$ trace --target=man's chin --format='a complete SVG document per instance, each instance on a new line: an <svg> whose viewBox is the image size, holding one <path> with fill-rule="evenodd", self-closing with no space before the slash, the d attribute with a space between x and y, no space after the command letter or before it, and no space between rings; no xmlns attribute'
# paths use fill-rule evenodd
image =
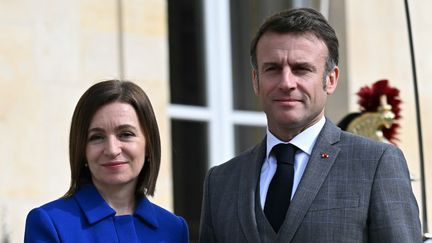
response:
<svg viewBox="0 0 432 243"><path fill-rule="evenodd" d="M299 118L299 113L294 111L289 111L291 112L281 112L276 118L279 124L289 126L296 126L300 125L303 122L304 118L303 120L300 116Z"/></svg>

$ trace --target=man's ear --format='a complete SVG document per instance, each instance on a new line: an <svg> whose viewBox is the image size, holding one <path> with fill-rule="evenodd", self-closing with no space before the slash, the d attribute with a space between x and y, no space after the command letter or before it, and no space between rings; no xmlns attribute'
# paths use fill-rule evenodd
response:
<svg viewBox="0 0 432 243"><path fill-rule="evenodd" d="M327 74L326 79L325 91L326 91L328 95L329 95L333 94L336 89L339 76L339 70L338 66L334 66L332 70Z"/></svg>
<svg viewBox="0 0 432 243"><path fill-rule="evenodd" d="M256 69L253 69L252 72L252 77L253 87L255 95L258 95L259 93L259 79L258 74Z"/></svg>

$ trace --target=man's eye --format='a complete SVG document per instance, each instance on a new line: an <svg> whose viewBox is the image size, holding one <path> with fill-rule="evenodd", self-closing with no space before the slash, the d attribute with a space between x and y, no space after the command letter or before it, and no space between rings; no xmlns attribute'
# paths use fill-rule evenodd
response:
<svg viewBox="0 0 432 243"><path fill-rule="evenodd" d="M299 67L301 68L295 68L297 69L293 70L294 73L303 74L305 74L310 72L312 71L308 68L304 67Z"/></svg>
<svg viewBox="0 0 432 243"><path fill-rule="evenodd" d="M265 71L272 71L277 70L277 67L273 66L271 66L266 68L265 67Z"/></svg>

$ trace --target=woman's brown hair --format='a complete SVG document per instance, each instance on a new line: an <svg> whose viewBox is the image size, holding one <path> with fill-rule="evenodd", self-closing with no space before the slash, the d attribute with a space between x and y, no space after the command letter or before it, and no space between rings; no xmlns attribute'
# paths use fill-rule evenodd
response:
<svg viewBox="0 0 432 243"><path fill-rule="evenodd" d="M85 165L87 162L85 153L86 149L89 125L96 111L105 105L114 102L120 102L129 104L135 109L146 140L146 156L144 165L139 175L135 193L137 197L148 195L153 196L160 166L161 151L159 130L153 109L150 101L145 92L137 85L129 81L112 80L108 80L97 83L92 86L82 95L77 104L72 118L71 125L69 143L69 151L71 174L71 181L70 186L64 197L70 197L83 185L92 183L89 169Z"/></svg>

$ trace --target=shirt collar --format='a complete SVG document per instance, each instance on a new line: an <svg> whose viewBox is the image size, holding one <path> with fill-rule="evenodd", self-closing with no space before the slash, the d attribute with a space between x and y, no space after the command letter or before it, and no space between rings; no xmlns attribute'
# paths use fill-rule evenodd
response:
<svg viewBox="0 0 432 243"><path fill-rule="evenodd" d="M266 158L267 160L273 147L278 144L283 143L289 143L294 145L305 153L310 156L315 143L318 136L325 124L326 118L323 116L319 121L310 127L298 134L293 138L289 141L283 141L279 139L269 131L267 127L267 137L266 141L267 145Z"/></svg>
<svg viewBox="0 0 432 243"><path fill-rule="evenodd" d="M87 220L91 225L102 220L108 217L115 216L115 210L110 207L102 197L95 187L94 185L85 185L78 190L75 194L74 197L82 210ZM140 199L137 205L134 215L141 219L143 221L155 228L159 226L154 206L146 197Z"/></svg>

